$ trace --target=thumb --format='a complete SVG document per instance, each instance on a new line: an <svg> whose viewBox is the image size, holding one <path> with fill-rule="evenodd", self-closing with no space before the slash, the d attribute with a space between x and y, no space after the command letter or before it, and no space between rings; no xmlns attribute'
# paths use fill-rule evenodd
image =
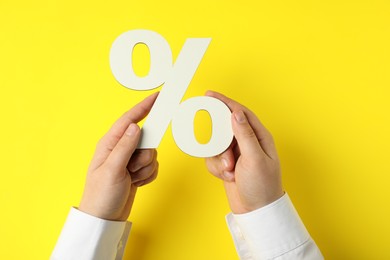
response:
<svg viewBox="0 0 390 260"><path fill-rule="evenodd" d="M137 147L140 137L140 129L137 124L131 123L108 157L106 163L115 169L119 170L126 167L132 155Z"/></svg>
<svg viewBox="0 0 390 260"><path fill-rule="evenodd" d="M255 133L252 128L248 121L246 116L243 111L236 111L232 113L232 126L235 138L236 138L240 151L243 156L251 156L261 154L263 153L260 145Z"/></svg>

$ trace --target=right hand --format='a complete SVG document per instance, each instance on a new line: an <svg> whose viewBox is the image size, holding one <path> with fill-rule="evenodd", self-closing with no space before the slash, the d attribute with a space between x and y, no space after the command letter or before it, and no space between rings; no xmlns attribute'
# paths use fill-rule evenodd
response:
<svg viewBox="0 0 390 260"><path fill-rule="evenodd" d="M136 149L141 136L141 131L137 124L141 120L147 115L152 107L157 96L156 92L139 103L117 120L113 126L99 142L89 168L84 191L82 199L80 203L79 210L91 215L104 219L118 221L125 221L128 217L130 213L136 193L137 187L150 183L156 178L158 172L157 151L154 149L146 149L138 150Z"/></svg>
<svg viewBox="0 0 390 260"><path fill-rule="evenodd" d="M232 144L226 151L219 155L210 158L206 158L206 164L209 171L215 176L223 180L230 207L233 213L238 214L247 213L262 207L280 198L284 193L282 186L281 175L279 160L273 139L271 134L261 123L252 111L233 100L217 92L208 91L206 95L220 100L226 104L232 112L232 126L235 139Z"/></svg>

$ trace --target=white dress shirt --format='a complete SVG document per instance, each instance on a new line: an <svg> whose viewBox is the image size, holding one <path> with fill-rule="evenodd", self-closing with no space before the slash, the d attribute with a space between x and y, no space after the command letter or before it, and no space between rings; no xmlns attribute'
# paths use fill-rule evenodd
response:
<svg viewBox="0 0 390 260"><path fill-rule="evenodd" d="M307 231L287 194L278 199L278 200L266 206L251 212L244 214L230 214L226 216L227 223L235 244L238 255L243 260L256 260L269 259L282 260L289 259L315 260L324 258ZM104 220L91 216L72 207L50 259L53 260L110 260L114 259L118 260L122 259L124 250L131 226L131 222L120 222Z"/></svg>
<svg viewBox="0 0 390 260"><path fill-rule="evenodd" d="M323 259L322 254L310 236L295 209L288 195L284 194L280 199L268 205L254 211L244 214L234 214L230 213L226 218L231 233L240 259L251 260L269 259L282 260L292 259L301 260L312 260Z"/></svg>

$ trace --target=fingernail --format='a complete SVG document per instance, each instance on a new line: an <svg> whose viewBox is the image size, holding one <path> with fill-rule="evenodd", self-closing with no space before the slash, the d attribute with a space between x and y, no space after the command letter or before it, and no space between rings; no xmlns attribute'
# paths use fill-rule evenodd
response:
<svg viewBox="0 0 390 260"><path fill-rule="evenodd" d="M244 113L243 111L239 111L235 113L234 114L235 118L237 122L241 124L246 122L246 118Z"/></svg>
<svg viewBox="0 0 390 260"><path fill-rule="evenodd" d="M223 174L225 178L225 180L230 181L234 181L234 173L232 172L224 171Z"/></svg>
<svg viewBox="0 0 390 260"><path fill-rule="evenodd" d="M228 161L224 158L221 159L222 162L224 167L227 168L228 168Z"/></svg>
<svg viewBox="0 0 390 260"><path fill-rule="evenodd" d="M137 125L132 123L127 129L125 133L126 133L126 135L130 136L134 135L137 131L138 129Z"/></svg>

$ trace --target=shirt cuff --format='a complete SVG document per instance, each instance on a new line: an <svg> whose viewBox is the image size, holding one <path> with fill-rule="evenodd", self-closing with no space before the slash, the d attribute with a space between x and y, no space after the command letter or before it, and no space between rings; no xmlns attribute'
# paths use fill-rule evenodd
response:
<svg viewBox="0 0 390 260"><path fill-rule="evenodd" d="M111 221L102 219L95 217L73 208L72 207L65 223L51 257L52 260L89 259L100 260L107 259L122 259L123 254L131 226L131 222Z"/></svg>
<svg viewBox="0 0 390 260"><path fill-rule="evenodd" d="M274 202L261 208L245 214L235 214L231 213L226 216L227 223L232 236L238 253L242 259L271 259L277 257L297 248L309 240L310 236L301 220L288 195L284 194L281 198Z"/></svg>

